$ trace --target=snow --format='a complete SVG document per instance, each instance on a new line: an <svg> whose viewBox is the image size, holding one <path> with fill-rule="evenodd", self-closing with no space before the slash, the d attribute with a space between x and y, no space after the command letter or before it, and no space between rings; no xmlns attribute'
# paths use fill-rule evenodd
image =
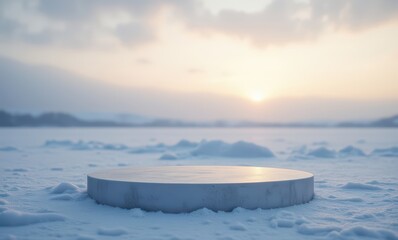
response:
<svg viewBox="0 0 398 240"><path fill-rule="evenodd" d="M24 168L15 168L13 169L5 169L5 171L12 172L27 172L28 170Z"/></svg>
<svg viewBox="0 0 398 240"><path fill-rule="evenodd" d="M158 153L165 153L158 159L163 160L174 160L190 156L211 156L237 158L259 158L263 157L267 158L274 157L274 154L267 148L250 142L240 141L233 143L229 143L219 140L210 140L212 141L203 140L199 143L194 142L184 139L183 139L172 145L167 145L163 143L159 143L155 145L150 145L139 147L129 147L123 144L114 144L97 141L84 141L80 140L75 142L68 140L47 140L43 146L47 148L65 148L73 150L109 150L126 151L133 154ZM178 156L172 151L182 153Z"/></svg>
<svg viewBox="0 0 398 240"><path fill-rule="evenodd" d="M71 183L65 182L63 182L52 188L51 193L53 194L70 193L75 193L79 191L79 188L75 185Z"/></svg>
<svg viewBox="0 0 398 240"><path fill-rule="evenodd" d="M194 148L198 146L198 143L189 141L190 140L183 139L181 140L172 147L177 148Z"/></svg>
<svg viewBox="0 0 398 240"><path fill-rule="evenodd" d="M392 147L388 148L378 148L373 150L371 154L373 155L387 157L398 157L398 147Z"/></svg>
<svg viewBox="0 0 398 240"><path fill-rule="evenodd" d="M98 141L82 141L80 140L76 142L68 140L48 140L44 143L43 147L55 148L62 147L71 149L76 150L124 150L128 148L128 147L122 144L109 144Z"/></svg>
<svg viewBox="0 0 398 240"><path fill-rule="evenodd" d="M0 212L0 226L20 226L27 225L44 222L62 221L66 219L62 216L57 214L51 213L31 213L18 211L10 209L7 209L7 210Z"/></svg>
<svg viewBox="0 0 398 240"><path fill-rule="evenodd" d="M117 229L119 228L113 229L106 229L102 228L97 231L98 235L109 236L120 236L124 234L127 234L127 231L123 229Z"/></svg>
<svg viewBox="0 0 398 240"><path fill-rule="evenodd" d="M291 160L296 160L299 158L304 159L313 158L332 159L336 158L363 157L367 156L361 148L355 147L351 145L349 145L343 148L338 151L329 147L325 147L324 145L328 145L324 141L323 144L316 143L318 144L313 143L313 145L321 145L321 147L315 148L309 148L305 145L299 147L294 149L291 151L293 155Z"/></svg>
<svg viewBox="0 0 398 240"><path fill-rule="evenodd" d="M166 153L164 154L158 159L163 160L175 160L179 158L175 155L176 154L171 153Z"/></svg>
<svg viewBox="0 0 398 240"><path fill-rule="evenodd" d="M382 188L376 186L372 186L372 185L360 183L349 182L343 186L341 187L345 189L360 190L382 190Z"/></svg>
<svg viewBox="0 0 398 240"><path fill-rule="evenodd" d="M130 215L133 217L139 218L144 217L145 213L143 210L136 208L135 209L131 209L130 211Z"/></svg>
<svg viewBox="0 0 398 240"><path fill-rule="evenodd" d="M332 232L340 232L341 230L341 228L336 226L331 225L325 226L327 225L324 226L316 224L303 224L298 227L297 232L306 235L324 236Z"/></svg>
<svg viewBox="0 0 398 240"><path fill-rule="evenodd" d="M18 151L18 149L14 147L10 146L3 146L5 147L0 147L0 151L7 152L9 152Z"/></svg>
<svg viewBox="0 0 398 240"><path fill-rule="evenodd" d="M325 147L321 147L313 150L308 153L308 156L311 156L321 158L335 158L336 156L336 152Z"/></svg>
<svg viewBox="0 0 398 240"><path fill-rule="evenodd" d="M64 129L48 128L25 129L0 129L0 147L11 146L18 151L0 151L0 239L194 239L371 239L398 239L398 157L398 130L394 129L186 129L76 129L72 128ZM208 209L201 209L188 214L167 214L160 212L146 212L140 209L121 209L98 204L86 195L86 176L93 171L127 167L140 166L181 165L240 165L288 168L312 172L315 176L315 199L307 204L278 209L264 209L249 210L238 208L230 212L214 212ZM249 153L252 146L261 153L263 148L268 149L274 157L253 157ZM216 145L213 150L193 153L208 143ZM177 157L172 161L160 160L161 155L171 154ZM320 151L322 147L334 153L334 157L327 157ZM135 150L142 150L140 154L131 154ZM225 146L233 150L226 154ZM321 154L308 155L316 150ZM233 143L244 142L243 147Z"/></svg>
<svg viewBox="0 0 398 240"><path fill-rule="evenodd" d="M358 238L364 237L378 239L398 239L397 235L392 232L392 231L380 229L376 229L360 226L356 226L342 231L338 234L337 235L341 238L345 236L350 237L360 237Z"/></svg>
<svg viewBox="0 0 398 240"><path fill-rule="evenodd" d="M366 156L362 149L355 147L350 145L344 148L339 151L339 156L346 157L362 157Z"/></svg>
<svg viewBox="0 0 398 240"><path fill-rule="evenodd" d="M214 140L210 141L202 141L197 148L190 153L194 156L214 156L221 157L242 158L270 158L275 156L268 148L260 146L250 142L240 141L230 144L220 140Z"/></svg>
<svg viewBox="0 0 398 240"><path fill-rule="evenodd" d="M237 231L247 231L247 227L243 224L241 222L237 222L235 223L231 225L230 225L229 229Z"/></svg>
<svg viewBox="0 0 398 240"><path fill-rule="evenodd" d="M63 168L58 167L54 167L54 168L49 169L52 171L63 171Z"/></svg>

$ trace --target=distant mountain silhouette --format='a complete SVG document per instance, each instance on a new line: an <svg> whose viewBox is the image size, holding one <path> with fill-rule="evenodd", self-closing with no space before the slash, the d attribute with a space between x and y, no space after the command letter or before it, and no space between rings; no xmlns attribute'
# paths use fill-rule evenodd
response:
<svg viewBox="0 0 398 240"><path fill-rule="evenodd" d="M44 113L38 116L33 116L29 114L16 114L14 115L4 111L0 111L0 126L3 127L58 127L103 127L122 126L126 126L126 125L115 123L111 121L87 121L79 119L69 114L63 113Z"/></svg>
<svg viewBox="0 0 398 240"><path fill-rule="evenodd" d="M29 114L12 114L6 111L0 110L0 127L290 127L294 128L311 127L316 127L320 128L327 127L345 127L368 128L372 127L393 128L398 127L398 115L373 121L365 122L344 122L335 124L313 123L300 122L292 123L280 123L252 122L245 121L239 122L218 121L210 122L192 122L179 120L165 119L150 119L146 122L135 123L123 121L123 122L104 120L86 120L80 119L70 114L53 112L45 113L36 116Z"/></svg>
<svg viewBox="0 0 398 240"><path fill-rule="evenodd" d="M395 115L395 116L384 118L378 120L367 122L343 122L336 125L339 127L381 127L385 128L398 127L398 115Z"/></svg>
<svg viewBox="0 0 398 240"><path fill-rule="evenodd" d="M379 120L375 121L371 123L371 126L378 127L398 127L398 115L396 115L391 117L385 118L383 118Z"/></svg>

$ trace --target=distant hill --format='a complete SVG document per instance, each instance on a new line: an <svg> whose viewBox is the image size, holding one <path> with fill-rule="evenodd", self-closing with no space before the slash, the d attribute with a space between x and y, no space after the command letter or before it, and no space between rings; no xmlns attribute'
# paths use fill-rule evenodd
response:
<svg viewBox="0 0 398 240"><path fill-rule="evenodd" d="M49 112L38 115L24 114L14 114L1 110L0 111L0 127L222 127L290 127L294 128L313 127L321 128L332 127L344 127L367 128L375 127L388 128L393 128L398 127L398 115L373 121L363 122L343 122L334 124L316 123L301 122L287 123L252 122L247 121L235 122L222 121L206 122L193 122L169 119L155 119L149 118L145 121L141 120L140 122L129 122L123 119L123 121L101 120L85 120L66 113Z"/></svg>
<svg viewBox="0 0 398 240"><path fill-rule="evenodd" d="M380 119L378 120L370 123L371 126L376 127L398 127L398 115L396 115L391 117Z"/></svg>
<svg viewBox="0 0 398 240"><path fill-rule="evenodd" d="M391 128L398 127L398 115L395 115L395 116L379 119L374 121L364 122L344 122L337 124L337 127L376 127Z"/></svg>
<svg viewBox="0 0 398 240"><path fill-rule="evenodd" d="M33 116L29 114L16 114L14 115L4 111L0 111L0 127L62 127L103 127L124 126L110 121L85 121L77 118L69 114L63 113L44 113L38 116Z"/></svg>

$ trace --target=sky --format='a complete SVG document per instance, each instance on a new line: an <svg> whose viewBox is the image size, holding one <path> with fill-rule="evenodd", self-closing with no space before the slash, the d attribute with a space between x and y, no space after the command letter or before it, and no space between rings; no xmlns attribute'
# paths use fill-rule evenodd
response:
<svg viewBox="0 0 398 240"><path fill-rule="evenodd" d="M145 115L195 120L218 119L239 119L273 121L328 120L371 119L398 113L398 36L398 0L249 0L148 0L144 1L110 0L92 0L80 1L46 0L24 1L0 0L0 55L4 66L17 72L21 83L12 85L14 73L6 70L1 76L1 98L0 108L12 110L91 112L131 112ZM61 90L70 82L77 85L87 86L79 101L70 101L71 93ZM44 70L59 73L52 76L52 83L32 76L33 72L45 78ZM40 99L41 90L58 92L56 96ZM36 90L22 89L21 85L34 85ZM92 94L94 99L84 102L84 94Z"/></svg>

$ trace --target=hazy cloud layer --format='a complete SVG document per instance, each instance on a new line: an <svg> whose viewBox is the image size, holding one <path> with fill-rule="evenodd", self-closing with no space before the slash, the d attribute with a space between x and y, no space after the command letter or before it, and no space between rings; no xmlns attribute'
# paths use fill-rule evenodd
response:
<svg viewBox="0 0 398 240"><path fill-rule="evenodd" d="M60 44L70 46L84 46L101 44L108 41L117 40L124 44L133 45L150 42L156 39L158 29L161 25L159 18L162 12L166 12L185 24L187 28L196 31L215 31L247 39L260 46L274 45L315 38L321 34L327 29L346 29L352 31L362 30L392 20L398 19L398 1L394 0L315 0L311 1L275 0L257 12L247 12L225 9L214 15L198 1L192 0L147 0L143 1L111 0L71 0L65 1L59 0L20 1L4 0L0 2L0 41L20 41L37 44Z"/></svg>
<svg viewBox="0 0 398 240"><path fill-rule="evenodd" d="M151 0L145 1L113 0L87 0L83 1L77 0L57 0L21 1L5 0L0 2L0 36L2 40L19 40L31 43L37 43L42 44L53 43L64 44L74 46L84 46L88 44L99 44L111 38L115 38L126 44L134 44L151 41L155 38L156 26L155 19L162 10L169 9L175 12L180 11L189 12L194 8L191 1L177 0Z"/></svg>
<svg viewBox="0 0 398 240"><path fill-rule="evenodd" d="M233 10L223 10L216 16L209 15L190 19L193 27L221 32L243 38L249 39L257 45L264 46L271 44L277 45L307 39L311 39L316 37L323 33L326 29L344 29L352 31L356 31L372 27L378 24L394 19L398 20L398 1L394 0L314 0L306 2L299 2L291 0L274 0L263 9L257 12L249 13Z"/></svg>
<svg viewBox="0 0 398 240"><path fill-rule="evenodd" d="M51 67L25 64L0 56L0 109L28 111L104 112L112 113L119 112L135 113L145 116L163 117L168 119L205 120L216 120L220 119L237 120L257 120L278 121L327 120L370 119L396 114L397 100L364 100L360 101L339 99L315 98L283 98L270 100L260 104L253 104L244 99L231 96L225 96L206 93L194 93L172 92L150 89L142 89L123 87L82 77L66 71Z"/></svg>

